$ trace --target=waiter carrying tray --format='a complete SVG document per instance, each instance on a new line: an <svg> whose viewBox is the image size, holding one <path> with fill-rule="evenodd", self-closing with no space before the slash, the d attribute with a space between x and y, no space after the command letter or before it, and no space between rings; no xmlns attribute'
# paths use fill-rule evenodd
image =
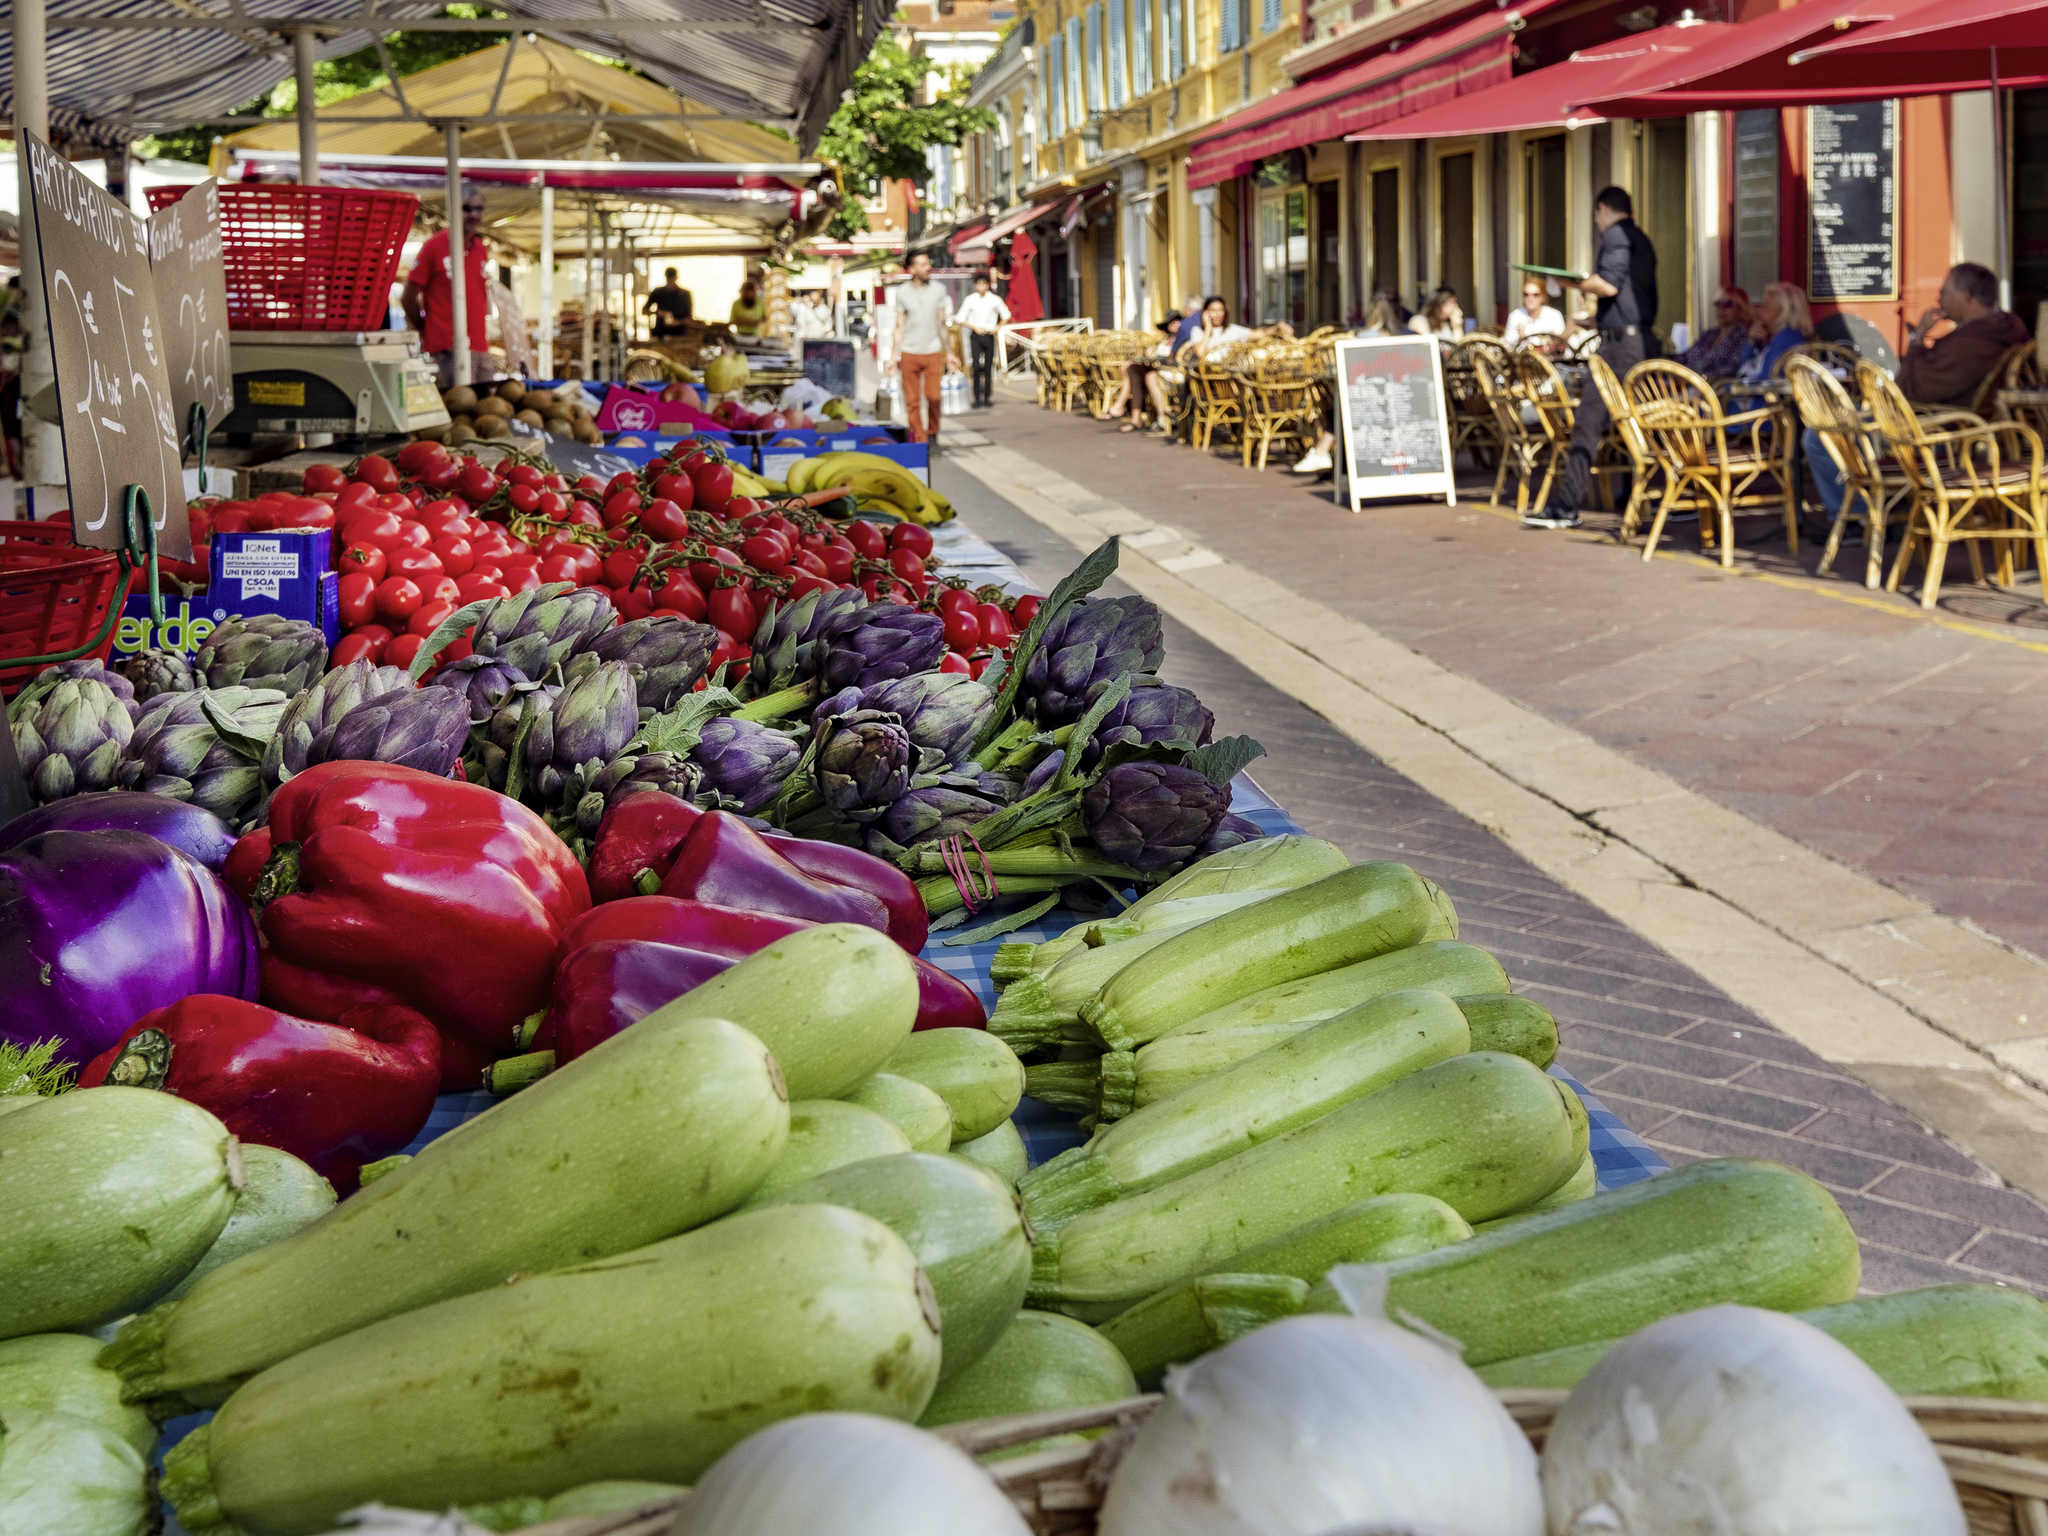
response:
<svg viewBox="0 0 2048 1536"><path fill-rule="evenodd" d="M1562 279L1596 300L1595 327L1600 338L1600 357L1622 378L1638 363L1662 351L1654 332L1658 306L1655 247L1634 221L1632 200L1628 191L1612 185L1596 194L1593 219L1599 234L1593 274ZM1578 404L1570 451L1549 504L1524 514L1524 526L1543 528L1576 528L1588 490L1591 465L1609 421L1609 413L1597 390L1587 388Z"/></svg>

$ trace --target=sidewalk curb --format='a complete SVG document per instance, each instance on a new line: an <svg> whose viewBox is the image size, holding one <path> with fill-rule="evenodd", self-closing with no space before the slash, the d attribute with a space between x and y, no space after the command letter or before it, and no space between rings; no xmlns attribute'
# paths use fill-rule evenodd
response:
<svg viewBox="0 0 2048 1536"><path fill-rule="evenodd" d="M1490 830L1562 883L1664 949L1793 1038L1913 1112L2023 1189L2048 1195L2048 966L1981 931L1808 849L1312 600L1004 447L948 454L947 460L1081 551L1114 532L1124 537L1121 579L1240 658L1346 735Z"/></svg>

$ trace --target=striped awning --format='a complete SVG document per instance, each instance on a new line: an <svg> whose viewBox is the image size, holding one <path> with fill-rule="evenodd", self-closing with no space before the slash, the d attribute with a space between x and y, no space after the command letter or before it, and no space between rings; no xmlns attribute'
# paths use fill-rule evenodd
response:
<svg viewBox="0 0 2048 1536"><path fill-rule="evenodd" d="M322 23L334 29L318 38L322 58L356 51L412 19L440 14L438 0L238 0L48 0L48 80L53 138L81 145L116 145L150 132L184 128L221 118L268 91L292 72L291 39L275 28L238 28L237 21ZM507 9L570 46L615 58L716 113L783 129L805 150L816 143L860 59L865 57L890 13L883 0L517 0ZM0 118L11 121L16 113L12 35L0 30ZM601 13L624 24L589 33L548 26L551 17L582 20ZM706 30L635 30L634 23L712 23Z"/></svg>

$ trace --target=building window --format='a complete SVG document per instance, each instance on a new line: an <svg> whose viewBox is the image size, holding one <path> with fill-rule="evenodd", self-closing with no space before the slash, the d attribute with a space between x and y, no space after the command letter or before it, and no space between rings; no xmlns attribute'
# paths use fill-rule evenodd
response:
<svg viewBox="0 0 2048 1536"><path fill-rule="evenodd" d="M1306 188L1299 186L1261 188L1258 205L1259 324L1270 325L1286 319L1299 330L1306 327L1308 246L1308 220Z"/></svg>
<svg viewBox="0 0 2048 1536"><path fill-rule="evenodd" d="M1563 133L1525 142L1525 180L1524 191L1525 225L1522 258L1531 264L1563 269L1568 263L1568 234L1567 141Z"/></svg>
<svg viewBox="0 0 2048 1536"><path fill-rule="evenodd" d="M1031 107L1026 106L1019 117L1017 161L1020 177L1029 178L1035 176L1036 125ZM1041 79L1041 94L1043 90L1043 79Z"/></svg>
<svg viewBox="0 0 2048 1536"><path fill-rule="evenodd" d="M1166 34L1168 80L1177 80L1186 70L1186 35L1183 28L1184 8L1181 0L1165 0L1164 18Z"/></svg>
<svg viewBox="0 0 2048 1536"><path fill-rule="evenodd" d="M1262 32L1271 32L1281 24L1283 8L1281 0L1262 0L1261 25Z"/></svg>
<svg viewBox="0 0 2048 1536"><path fill-rule="evenodd" d="M1125 0L1107 0L1108 44L1107 66L1108 70L1106 101L1110 107L1122 107L1128 96L1127 75Z"/></svg>
<svg viewBox="0 0 2048 1536"><path fill-rule="evenodd" d="M1154 0L1132 0L1132 88L1134 95L1143 96L1153 88L1155 69L1152 17Z"/></svg>
<svg viewBox="0 0 2048 1536"><path fill-rule="evenodd" d="M1218 50L1227 53L1242 47L1245 42L1243 22L1245 0L1222 0Z"/></svg>
<svg viewBox="0 0 2048 1536"><path fill-rule="evenodd" d="M993 136L994 164L990 196L1006 205L1013 200L1011 112L1005 107Z"/></svg>
<svg viewBox="0 0 2048 1536"><path fill-rule="evenodd" d="M1085 110L1091 113L1102 111L1105 103L1103 57L1103 6L1100 0L1084 12L1085 54L1085 77L1084 90Z"/></svg>
<svg viewBox="0 0 2048 1536"><path fill-rule="evenodd" d="M1079 17L1072 17L1067 20L1065 42L1067 95L1062 130L1063 134L1079 127L1086 111L1083 81L1082 23Z"/></svg>

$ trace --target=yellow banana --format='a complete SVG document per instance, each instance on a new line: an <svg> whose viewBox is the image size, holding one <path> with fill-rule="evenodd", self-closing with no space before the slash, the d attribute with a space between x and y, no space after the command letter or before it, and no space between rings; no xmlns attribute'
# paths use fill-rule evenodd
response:
<svg viewBox="0 0 2048 1536"><path fill-rule="evenodd" d="M786 474L786 483L789 491L794 494L803 493L810 488L813 473L820 460L813 458L803 458L791 464Z"/></svg>
<svg viewBox="0 0 2048 1536"><path fill-rule="evenodd" d="M913 516L914 520L929 527L947 522L955 515L954 510L927 487L925 497L919 509Z"/></svg>
<svg viewBox="0 0 2048 1536"><path fill-rule="evenodd" d="M835 481L849 485L859 497L887 501L906 513L913 513L923 504L922 486L912 475L897 466L889 465L881 468L860 465L834 474Z"/></svg>
<svg viewBox="0 0 2048 1536"><path fill-rule="evenodd" d="M857 515L864 518L885 519L900 521L907 520L907 513L893 503L860 497L857 501Z"/></svg>
<svg viewBox="0 0 2048 1536"><path fill-rule="evenodd" d="M890 469L900 473L909 473L903 465L894 460L878 454L855 450L843 450L826 455L827 460L836 461L839 468L848 469L861 467Z"/></svg>

